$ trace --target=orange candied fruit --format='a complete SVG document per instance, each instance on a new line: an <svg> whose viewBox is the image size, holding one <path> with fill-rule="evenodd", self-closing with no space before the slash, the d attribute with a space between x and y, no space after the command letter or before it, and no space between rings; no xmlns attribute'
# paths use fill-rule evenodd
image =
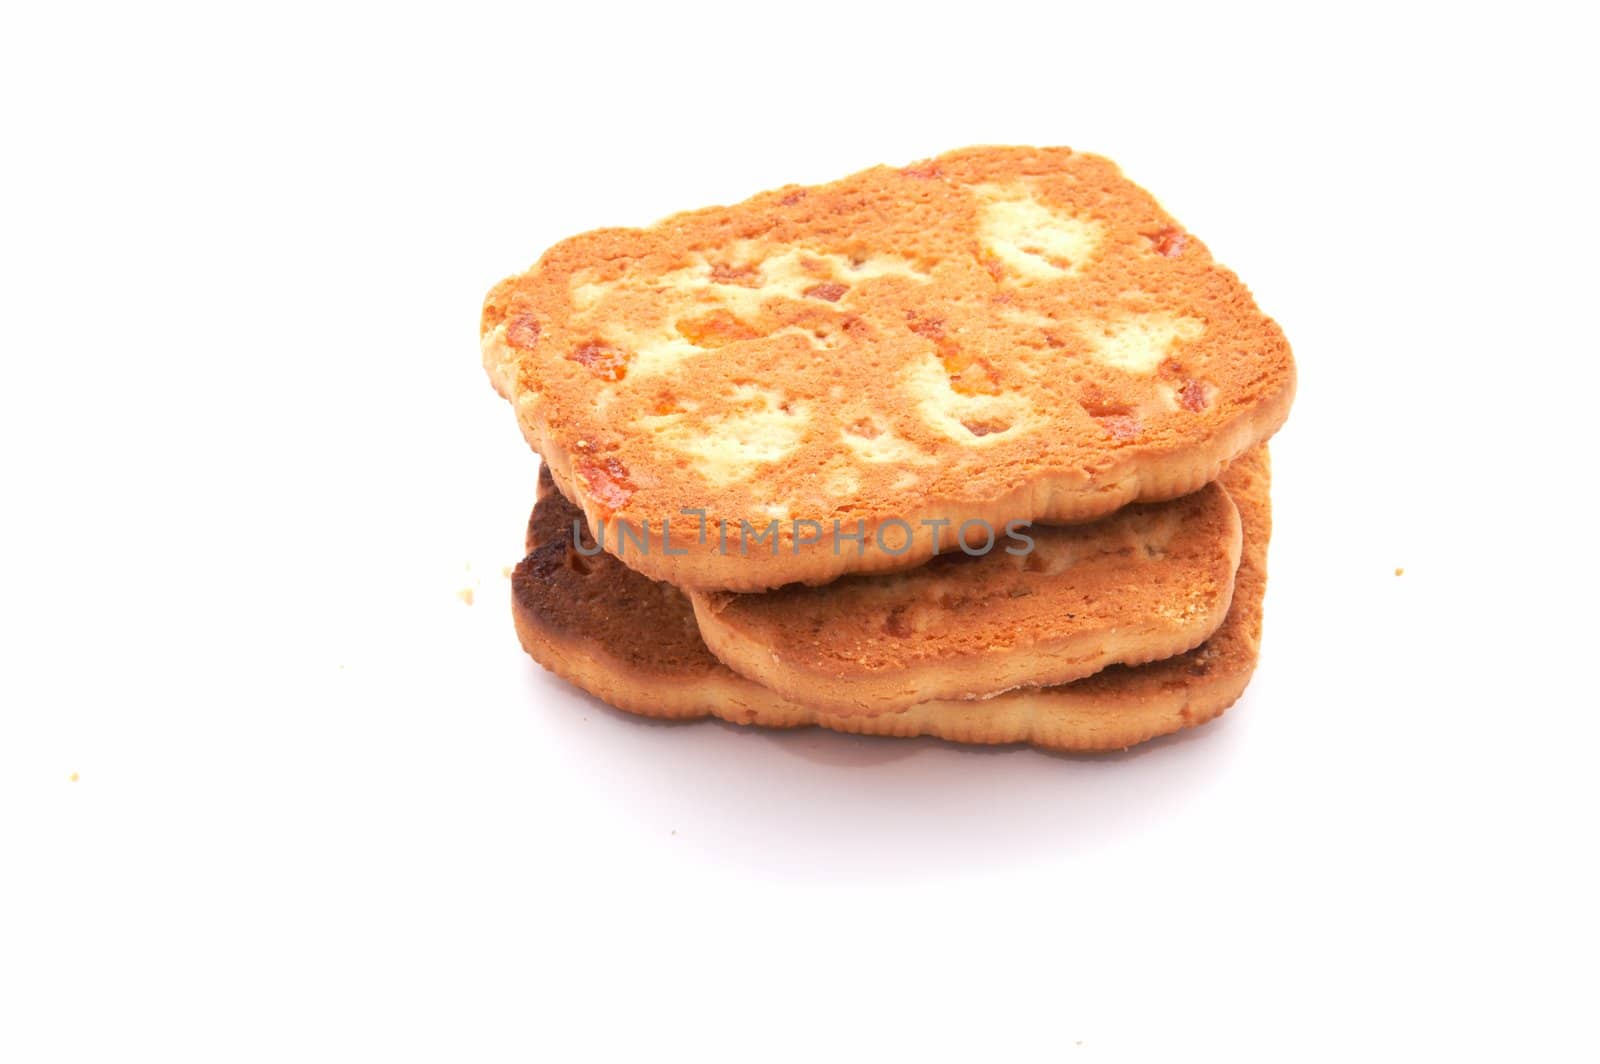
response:
<svg viewBox="0 0 1600 1064"><path fill-rule="evenodd" d="M600 341L591 341L579 345L569 356L570 359L584 366L595 376L603 380L613 382L621 381L625 377L629 356L626 351Z"/></svg>
<svg viewBox="0 0 1600 1064"><path fill-rule="evenodd" d="M575 464L577 474L587 486L590 497L604 509L604 516L608 517L627 503L634 493L635 487L624 464L612 455L603 459L579 458Z"/></svg>
<svg viewBox="0 0 1600 1064"><path fill-rule="evenodd" d="M677 331L692 343L701 347L716 347L742 340L755 339L762 334L725 309L718 309L697 317L682 320L677 323Z"/></svg>
<svg viewBox="0 0 1600 1064"><path fill-rule="evenodd" d="M1153 233L1144 234L1156 252L1165 257L1174 258L1180 255L1187 241L1187 237L1185 233L1173 227L1168 227Z"/></svg>

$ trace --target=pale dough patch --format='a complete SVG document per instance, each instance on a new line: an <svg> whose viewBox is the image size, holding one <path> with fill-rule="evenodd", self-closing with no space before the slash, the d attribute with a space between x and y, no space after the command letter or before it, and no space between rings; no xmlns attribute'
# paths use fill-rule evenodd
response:
<svg viewBox="0 0 1600 1064"><path fill-rule="evenodd" d="M981 447L1012 439L1037 428L1041 420L1026 400L1016 393L983 394L963 394L953 389L947 370L938 358L929 355L911 364L906 371L902 384L924 420L937 431L962 445Z"/></svg>
<svg viewBox="0 0 1600 1064"><path fill-rule="evenodd" d="M842 432L841 438L857 460L871 464L934 465L935 459L879 422L872 421L873 434L869 435L847 429Z"/></svg>
<svg viewBox="0 0 1600 1064"><path fill-rule="evenodd" d="M978 233L981 243L1013 273L1027 280L1052 280L1080 273L1101 242L1104 227L1097 222L1080 218L1067 211L1050 207L1040 201L1026 184L983 184L973 189L983 203L980 207Z"/></svg>
<svg viewBox="0 0 1600 1064"><path fill-rule="evenodd" d="M1091 356L1108 367L1129 373L1145 375L1152 374L1166 358L1175 342L1197 339L1205 330L1204 322L1196 318L1158 312L1127 316L1082 330L1082 334L1089 345Z"/></svg>
<svg viewBox="0 0 1600 1064"><path fill-rule="evenodd" d="M760 466L781 461L797 448L811 416L803 403L785 404L782 394L752 385L741 385L729 396L730 402L741 409L734 413L691 419L680 413L647 416L638 420L637 427L655 436L663 445L689 457L696 471L712 484L725 485L750 478Z"/></svg>
<svg viewBox="0 0 1600 1064"><path fill-rule="evenodd" d="M752 285L717 279L716 267L704 254L696 254L691 265L657 276L629 273L613 281L597 281L593 270L576 271L568 286L575 318L596 317L602 320L597 332L603 340L631 353L627 375L631 380L668 372L683 361L712 349L687 339L677 328L680 319L723 309L747 324L757 320L768 300L814 301L824 305L848 301L851 289L862 283L893 276L927 284L931 276L903 258L885 254L854 260L843 254L816 251L797 245L772 245L746 239L731 244L721 266L754 270ZM654 327L631 327L603 312L612 298L648 292L660 314ZM832 349L843 340L837 334L820 336L792 326L778 331L799 335L814 348ZM806 292L833 283L846 289L834 300L812 299Z"/></svg>

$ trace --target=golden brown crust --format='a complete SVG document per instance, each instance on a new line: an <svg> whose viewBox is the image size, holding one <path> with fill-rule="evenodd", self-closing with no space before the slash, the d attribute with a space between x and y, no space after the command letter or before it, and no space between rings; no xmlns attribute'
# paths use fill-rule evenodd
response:
<svg viewBox="0 0 1600 1064"><path fill-rule="evenodd" d="M486 300L482 325L484 361L498 389L514 402L523 432L595 524L650 525L650 552L622 549L628 563L650 576L701 589L759 590L791 582L824 583L848 572L909 568L955 545L963 521L1080 520L1107 514L1134 500L1162 500L1194 491L1282 424L1292 400L1295 368L1282 332L1256 308L1244 286L1109 161L1061 149L981 148L956 152L904 170L877 167L829 185L766 192L738 206L690 212L643 230L601 230L557 244L527 274L498 284ZM710 525L779 522L777 550L721 551L715 534L701 540L684 509L704 510ZM916 534L908 551L885 550L875 533L890 518L903 519ZM834 519L846 534L866 523L865 548L831 540ZM673 555L661 550L662 518L674 520Z"/></svg>
<svg viewBox="0 0 1600 1064"><path fill-rule="evenodd" d="M690 592L701 636L719 660L745 677L819 710L841 714L892 713L929 700L986 698L1015 688L1065 684L1115 664L1139 665L1191 650L1213 634L1228 612L1240 550L1240 522L1234 503L1218 484L1174 501L1131 506L1091 524L1031 527L1027 554L1015 541L998 541L981 557L945 553L915 570L849 576L822 587L794 585L764 593Z"/></svg>
<svg viewBox="0 0 1600 1064"><path fill-rule="evenodd" d="M1050 749L1087 752L1119 749L1213 719L1235 701L1251 677L1259 648L1268 541L1271 529L1268 457L1261 446L1232 464L1221 479L1240 512L1244 542L1231 607L1222 627L1200 647L1165 660L1133 667L1115 666L1072 684L1007 693L987 700L922 703L903 712L873 716L824 714L793 702L728 670L698 642L687 597L668 585L654 583L602 553L587 574L537 561L551 543L540 543L514 574L514 616L522 646L541 664L620 709L651 717L683 720L713 716L736 723L788 727L813 724L839 731L904 737L928 735L952 741L987 744L1023 742ZM635 612L641 601L651 605L642 617ZM668 623L675 613L684 623Z"/></svg>

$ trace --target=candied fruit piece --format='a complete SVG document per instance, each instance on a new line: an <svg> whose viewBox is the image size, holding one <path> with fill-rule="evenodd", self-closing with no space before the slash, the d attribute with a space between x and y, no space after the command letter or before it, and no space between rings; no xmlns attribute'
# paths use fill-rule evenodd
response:
<svg viewBox="0 0 1600 1064"><path fill-rule="evenodd" d="M701 347L717 347L742 340L754 339L762 334L725 309L719 309L696 317L680 320L677 324L677 331L692 343Z"/></svg>
<svg viewBox="0 0 1600 1064"><path fill-rule="evenodd" d="M835 282L827 282L811 286L803 291L803 296L831 302L837 302L848 290L848 286Z"/></svg>
<svg viewBox="0 0 1600 1064"><path fill-rule="evenodd" d="M714 283L750 287L759 287L761 280L759 267L752 265L734 265L726 263L714 263L711 272L711 279Z"/></svg>
<svg viewBox="0 0 1600 1064"><path fill-rule="evenodd" d="M1138 436L1142 427L1138 419L1134 416L1127 414L1108 414L1094 418L1115 440L1122 441L1130 440Z"/></svg>
<svg viewBox="0 0 1600 1064"><path fill-rule="evenodd" d="M591 341L579 345L569 356L571 360L581 364L599 379L612 382L620 381L625 377L629 355L626 351L600 341Z"/></svg>
<svg viewBox="0 0 1600 1064"><path fill-rule="evenodd" d="M506 325L506 340L514 348L525 350L532 349L538 342L542 329L540 322L532 314L520 313L509 318Z"/></svg>
<svg viewBox="0 0 1600 1064"><path fill-rule="evenodd" d="M944 320L940 318L924 315L915 310L907 310L906 314L909 328L916 334L938 341L944 338Z"/></svg>
<svg viewBox="0 0 1600 1064"><path fill-rule="evenodd" d="M981 437L996 433L1004 432L1012 427L1009 422L999 419L968 419L962 421L963 427L974 436Z"/></svg>
<svg viewBox="0 0 1600 1064"><path fill-rule="evenodd" d="M626 505L634 493L635 487L624 464L612 455L603 459L579 458L575 464L577 475L587 485L589 495L600 507L604 519Z"/></svg>
<svg viewBox="0 0 1600 1064"><path fill-rule="evenodd" d="M1174 258L1180 255L1187 241L1187 235L1180 230L1172 227L1168 227L1153 233L1144 234L1156 252L1165 257Z"/></svg>
<svg viewBox="0 0 1600 1064"><path fill-rule="evenodd" d="M1178 394L1179 403L1186 409L1195 412L1199 412L1205 409L1209 404L1206 384L1196 379L1190 378L1183 385Z"/></svg>
<svg viewBox="0 0 1600 1064"><path fill-rule="evenodd" d="M962 395L994 395L1000 392L998 374L990 364L980 359L959 360L946 358L944 364L949 376L952 390Z"/></svg>

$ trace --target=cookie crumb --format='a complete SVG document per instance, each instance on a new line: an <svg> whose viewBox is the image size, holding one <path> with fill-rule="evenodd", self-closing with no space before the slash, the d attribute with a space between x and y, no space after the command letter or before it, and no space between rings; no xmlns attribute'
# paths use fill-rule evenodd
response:
<svg viewBox="0 0 1600 1064"><path fill-rule="evenodd" d="M510 578L512 574L513 570L509 565L501 568L501 574L502 578Z"/></svg>
<svg viewBox="0 0 1600 1064"><path fill-rule="evenodd" d="M469 587L458 590L457 595L460 600L467 606L472 606L474 602L474 590Z"/></svg>
<svg viewBox="0 0 1600 1064"><path fill-rule="evenodd" d="M1396 567L1394 570L1394 575L1398 577L1403 575L1405 571L1403 567Z"/></svg>
<svg viewBox="0 0 1600 1064"><path fill-rule="evenodd" d="M73 772L69 777L69 782L73 782L75 783L79 781L79 772Z"/></svg>

